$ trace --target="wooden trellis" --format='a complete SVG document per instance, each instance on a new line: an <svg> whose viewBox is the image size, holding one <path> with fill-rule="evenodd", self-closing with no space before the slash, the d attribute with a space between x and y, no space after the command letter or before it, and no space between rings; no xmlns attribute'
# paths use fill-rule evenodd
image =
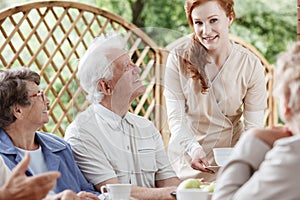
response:
<svg viewBox="0 0 300 200"><path fill-rule="evenodd" d="M86 94L82 89L76 76L78 60L83 54L92 40L96 37L113 31L124 35L128 44L130 56L134 59L135 63L141 67L141 79L148 84L145 94L135 100L130 109L130 111L143 116L154 121L155 125L159 128L159 111L155 105L160 104L161 93L158 82L161 73L157 71L156 63L161 63L161 58L160 53L155 45L150 38L134 25L115 15L99 8L80 3L67 1L45 1L25 4L4 10L0 14L0 68L9 68L22 66L29 67L40 74L42 78L41 88L43 88L47 97L51 100L49 111L50 122L41 129L63 136L67 125L73 120L77 113L85 109L89 103L86 99Z"/></svg>
<svg viewBox="0 0 300 200"><path fill-rule="evenodd" d="M141 79L148 85L145 93L134 101L130 109L130 111L143 116L153 121L157 128L161 131L166 146L170 135L168 128L166 112L162 96L164 67L165 62L168 55L168 48L180 43L182 38L169 45L167 49L163 48L157 48L156 44L143 32L138 28L120 17L96 7L80 3L67 1L44 1L20 5L0 12L0 68L9 68L22 66L30 68L38 72L42 78L41 88L43 88L47 96L51 101L49 110L50 122L42 128L45 131L54 133L63 136L67 125L74 119L78 112L83 111L89 104L76 76L78 60L83 54L92 40L96 37L113 31L124 35L128 43L130 56L134 59L135 63L141 67ZM266 125L272 125L277 123L277 111L275 102L272 96L273 78L273 69L260 53L252 46L239 38L231 36L232 40L243 45L259 57L265 68L268 92L268 107L265 120Z"/></svg>

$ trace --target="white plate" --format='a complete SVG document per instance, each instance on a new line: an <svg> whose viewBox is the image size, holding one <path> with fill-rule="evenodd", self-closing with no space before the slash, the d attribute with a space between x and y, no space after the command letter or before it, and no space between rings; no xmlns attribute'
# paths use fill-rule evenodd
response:
<svg viewBox="0 0 300 200"><path fill-rule="evenodd" d="M220 168L220 166L208 166L206 167L205 168L215 171L213 172L217 172Z"/></svg>

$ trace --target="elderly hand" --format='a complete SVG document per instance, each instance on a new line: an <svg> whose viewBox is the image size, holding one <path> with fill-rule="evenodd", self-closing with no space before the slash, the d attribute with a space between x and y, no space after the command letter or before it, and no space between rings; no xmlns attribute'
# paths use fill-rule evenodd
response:
<svg viewBox="0 0 300 200"><path fill-rule="evenodd" d="M209 164L206 158L206 155L202 148L197 148L192 154L192 158L191 167L196 170L199 170L203 172L212 173L212 171L208 169L204 168L207 166L209 166Z"/></svg>
<svg viewBox="0 0 300 200"><path fill-rule="evenodd" d="M28 177L25 173L27 169L30 162L30 155L26 154L22 161L13 169L10 179L7 182L0 190L0 199L23 200L39 200L46 196L51 189L56 185L56 179L61 176L59 172L49 172L34 176Z"/></svg>
<svg viewBox="0 0 300 200"><path fill-rule="evenodd" d="M95 195L91 193L83 191L80 192L76 194L76 193L71 190L64 190L64 191L54 195L49 195L44 199L43 200L76 200L99 200L99 198Z"/></svg>
<svg viewBox="0 0 300 200"><path fill-rule="evenodd" d="M74 200L80 200L80 196L79 198L76 193L71 190L64 190L64 191L54 195L49 195L45 198L42 200L71 200L69 199Z"/></svg>
<svg viewBox="0 0 300 200"><path fill-rule="evenodd" d="M79 199L86 200L99 200L99 198L95 195L89 192L82 191L78 193L77 196L81 198Z"/></svg>
<svg viewBox="0 0 300 200"><path fill-rule="evenodd" d="M253 134L261 140L267 144L271 147L273 147L274 142L279 139L286 137L292 136L292 133L285 127L270 127L266 129L259 129L253 130Z"/></svg>

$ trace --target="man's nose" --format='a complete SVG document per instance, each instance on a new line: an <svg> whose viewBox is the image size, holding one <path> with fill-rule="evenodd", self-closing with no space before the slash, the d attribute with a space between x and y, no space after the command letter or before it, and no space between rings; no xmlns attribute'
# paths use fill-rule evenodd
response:
<svg viewBox="0 0 300 200"><path fill-rule="evenodd" d="M141 71L141 69L138 65L134 64L134 72L136 73L140 73Z"/></svg>

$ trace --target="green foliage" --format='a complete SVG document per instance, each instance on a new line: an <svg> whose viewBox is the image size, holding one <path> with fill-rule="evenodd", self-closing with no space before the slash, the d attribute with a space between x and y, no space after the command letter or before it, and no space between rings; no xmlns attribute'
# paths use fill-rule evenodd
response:
<svg viewBox="0 0 300 200"><path fill-rule="evenodd" d="M130 1L128 0L120 0L122 1L116 0L94 0L96 5L100 8L104 10L106 10L120 16L125 19L129 21L132 21L132 12L130 6ZM83 3L83 0L82 1Z"/></svg>
<svg viewBox="0 0 300 200"><path fill-rule="evenodd" d="M232 34L240 37L254 46L260 51L271 64L275 62L277 54L287 49L290 44L296 42L297 36L297 4L296 0L290 1L274 0L270 1L260 0L235 0L236 19L230 30ZM142 1L144 6L140 16L143 20L144 24L141 28L160 46L165 46L177 38L182 36L191 32L187 22L184 10L184 0L167 0L163 1L151 0L124 0L120 1L112 0L95 0L96 4L100 7L116 14L129 21L133 21L132 16L131 4L137 1Z"/></svg>
<svg viewBox="0 0 300 200"><path fill-rule="evenodd" d="M275 62L277 54L287 49L290 44L296 42L297 38L297 0L292 0L288 1L276 0L269 1L263 0L235 0L236 19L231 29L231 33L240 37L255 46L265 57L272 65ZM103 0L74 0L80 2L94 5L120 16L128 21L136 21L133 17L133 12L141 12L139 16L141 19L137 20L144 23L140 27L160 46L165 46L176 39L191 32L186 19L184 9L184 0ZM143 4L143 9L132 11L132 4L138 1ZM0 3L0 6L10 5L4 1ZM29 2L32 0L21 0L20 2Z"/></svg>
<svg viewBox="0 0 300 200"><path fill-rule="evenodd" d="M277 54L285 50L290 44L295 42L297 38L297 11L296 7L297 3L296 1L290 1L272 0L272 2L259 0L235 0L235 5L236 19L231 29L231 33L242 38L256 47L267 59L271 63L275 63Z"/></svg>

